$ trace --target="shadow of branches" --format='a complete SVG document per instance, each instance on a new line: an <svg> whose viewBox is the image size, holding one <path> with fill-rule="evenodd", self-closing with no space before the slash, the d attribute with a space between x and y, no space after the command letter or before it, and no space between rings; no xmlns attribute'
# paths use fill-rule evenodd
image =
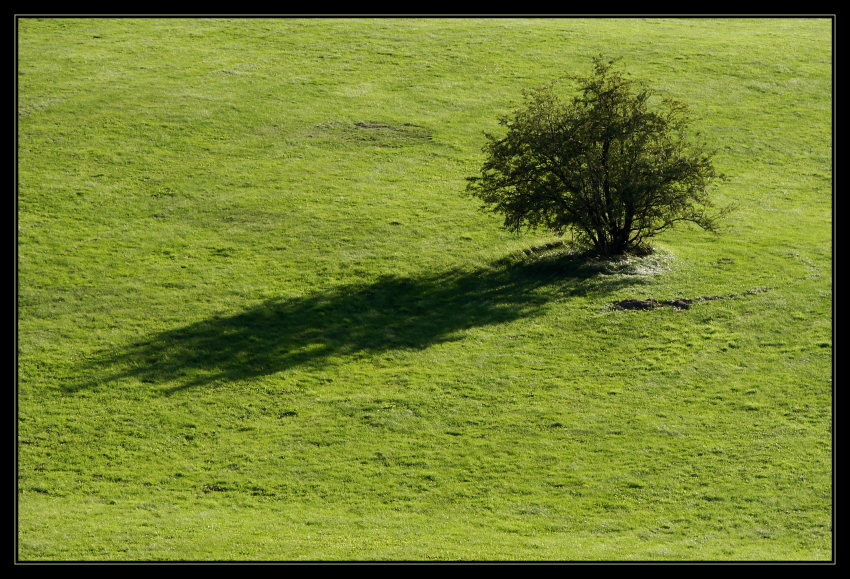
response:
<svg viewBox="0 0 850 579"><path fill-rule="evenodd" d="M458 332L471 328L499 324L537 314L546 302L560 296L613 291L619 285L636 281L627 277L607 276L581 256L558 254L546 258L500 260L491 268L470 272L452 271L420 277L385 276L369 283L340 286L328 292L291 299L272 299L234 315L214 317L157 334L115 352L107 352L85 363L89 382L68 387L72 391L120 379L134 378L146 383L167 385L170 392L226 380L242 380L272 374L300 365L323 362L330 356L380 352L396 349L420 349L455 338Z"/></svg>

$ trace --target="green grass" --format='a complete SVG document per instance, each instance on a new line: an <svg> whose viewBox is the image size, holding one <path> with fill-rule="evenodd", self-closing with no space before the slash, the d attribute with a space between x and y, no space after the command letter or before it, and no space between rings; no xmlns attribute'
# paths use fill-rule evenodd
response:
<svg viewBox="0 0 850 579"><path fill-rule="evenodd" d="M823 561L832 560L832 24L831 19L19 19L17 23L17 561L100 560ZM544 234L511 235L464 194L465 178L480 168L484 131L498 131L497 118L521 103L521 92L567 72L585 72L597 52L619 57L631 76L690 104L728 179L714 196L740 206L719 237L686 227L663 234L651 256L613 263L578 260ZM628 298L703 298L687 310L617 311L610 304Z"/></svg>

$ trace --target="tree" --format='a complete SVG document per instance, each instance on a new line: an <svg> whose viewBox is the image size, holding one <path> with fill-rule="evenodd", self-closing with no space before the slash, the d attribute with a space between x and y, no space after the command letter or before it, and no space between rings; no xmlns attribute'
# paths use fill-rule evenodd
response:
<svg viewBox="0 0 850 579"><path fill-rule="evenodd" d="M468 177L467 191L484 202L483 208L503 214L505 227L511 230L546 227L559 236L571 230L577 241L606 256L649 250L646 241L679 222L691 222L708 231L716 231L718 219L732 208L711 212L713 204L706 190L713 181L725 179L713 167L712 154L688 136L689 115L687 105L671 99L657 99L649 89L639 86L614 68L614 62L595 57L592 73L587 76L568 76L578 84L578 93L566 103L556 93L556 83L524 93L526 105L498 121L508 131L501 139L485 132L487 157L478 176Z"/></svg>

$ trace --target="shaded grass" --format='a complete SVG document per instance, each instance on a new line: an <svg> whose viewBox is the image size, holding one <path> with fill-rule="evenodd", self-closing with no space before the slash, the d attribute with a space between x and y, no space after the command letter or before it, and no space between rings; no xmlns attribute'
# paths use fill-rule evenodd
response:
<svg viewBox="0 0 850 579"><path fill-rule="evenodd" d="M635 283L639 277L602 275L594 259L560 250L521 262L507 257L500 266L468 273L450 272L417 278L383 277L371 283L342 286L325 293L302 298L272 299L236 315L220 316L164 332L119 351L110 350L88 362L78 373L87 377L88 384L130 378L146 383L171 383L170 392L211 382L226 382L279 373L295 365L310 364L319 368L331 356L361 357L399 349L423 349L446 340L461 339L460 332L476 327L504 324L536 313L552 296L561 298L580 293L611 291L622 284ZM128 367L112 376L101 374L106 367ZM85 383L69 386L70 391L85 387ZM581 283L592 277L595 283Z"/></svg>

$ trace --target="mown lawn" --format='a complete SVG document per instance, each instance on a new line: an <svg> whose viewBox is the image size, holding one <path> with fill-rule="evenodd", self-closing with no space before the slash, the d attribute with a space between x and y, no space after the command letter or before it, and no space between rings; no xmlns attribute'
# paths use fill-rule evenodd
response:
<svg viewBox="0 0 850 579"><path fill-rule="evenodd" d="M17 19L17 561L97 560L534 561L830 561L833 555L832 19L743 19L466 19L21 18ZM568 72L585 72L600 51L618 58L633 77L691 105L702 135L717 149L716 164L729 177L714 197L739 205L719 237L686 227L663 234L651 256L610 263L576 258L544 232L512 235L464 193L465 179L481 167L484 131L498 132L497 118L521 103L521 92ZM610 306L620 299L706 298L683 310L619 311Z"/></svg>

